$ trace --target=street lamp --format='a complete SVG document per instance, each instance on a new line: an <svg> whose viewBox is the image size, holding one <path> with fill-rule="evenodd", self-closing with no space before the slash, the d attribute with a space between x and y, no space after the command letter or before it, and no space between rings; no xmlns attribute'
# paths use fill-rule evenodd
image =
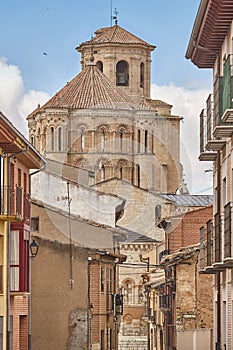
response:
<svg viewBox="0 0 233 350"><path fill-rule="evenodd" d="M30 245L29 248L30 246L30 253L31 253L30 257L32 258L36 257L37 254L39 249L39 245L35 240L34 238Z"/></svg>

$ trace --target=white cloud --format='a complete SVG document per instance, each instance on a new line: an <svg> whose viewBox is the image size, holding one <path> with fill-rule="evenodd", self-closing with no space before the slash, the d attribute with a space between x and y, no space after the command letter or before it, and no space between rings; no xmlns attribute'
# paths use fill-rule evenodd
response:
<svg viewBox="0 0 233 350"><path fill-rule="evenodd" d="M181 124L181 161L184 167L185 180L187 181L189 190L192 193L196 193L211 186L212 182L212 173L210 172L206 173L205 170L211 168L211 163L201 162L198 160L199 150L199 116L203 108L205 108L207 98L210 92L208 89L197 89L193 90L178 86L172 83L168 85L159 86L157 85L152 85L151 94L153 99L160 99L172 105L173 105L172 114L181 116L184 118Z"/></svg>
<svg viewBox="0 0 233 350"><path fill-rule="evenodd" d="M27 135L27 124L26 119L27 115L31 112L37 107L38 103L43 104L49 99L49 95L43 92L37 91L32 90L28 92L25 92L23 79L20 70L17 66L9 64L6 58L0 56L0 110L15 126L15 127L25 135Z"/></svg>

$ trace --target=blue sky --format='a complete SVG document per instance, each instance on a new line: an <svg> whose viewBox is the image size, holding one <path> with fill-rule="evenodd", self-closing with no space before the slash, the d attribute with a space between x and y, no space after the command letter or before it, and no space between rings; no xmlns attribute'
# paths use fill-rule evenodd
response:
<svg viewBox="0 0 233 350"><path fill-rule="evenodd" d="M111 0L90 1L70 0L42 0L38 1L32 0L2 0L0 5L1 19L1 24L0 39L0 56L6 57L9 63L19 66L23 76L26 89L33 89L45 91L52 94L78 73L80 69L79 63L80 59L79 53L75 49L80 43L91 38L96 29L110 25L110 18ZM152 82L160 85L172 82L179 86L184 86L188 88L207 87L210 82L210 72L199 70L185 59L185 53L196 13L199 5L199 0L169 0L165 1L151 0L138 1L126 0L112 0L112 8L117 8L118 12L119 25L157 47L152 56ZM47 52L47 56L42 53Z"/></svg>
<svg viewBox="0 0 233 350"><path fill-rule="evenodd" d="M111 26L111 0L94 1L68 0L1 0L0 5L1 20L0 43L0 109L26 136L27 132L26 116L36 108L38 103L43 104L69 81L80 72L80 55L75 49L79 44L91 38L96 30L102 27ZM211 168L211 164L202 163L198 161L199 148L199 134L198 117L211 90L211 71L199 69L186 59L185 55L200 0L169 0L165 1L151 0L138 1L126 0L112 0L112 9L117 8L119 25L151 44L157 47L152 54L152 69L151 84L152 98L161 99L173 105L172 113L184 117L181 127L181 159L184 166L185 179L192 193L205 193L205 189L211 186L211 173L204 170Z"/></svg>

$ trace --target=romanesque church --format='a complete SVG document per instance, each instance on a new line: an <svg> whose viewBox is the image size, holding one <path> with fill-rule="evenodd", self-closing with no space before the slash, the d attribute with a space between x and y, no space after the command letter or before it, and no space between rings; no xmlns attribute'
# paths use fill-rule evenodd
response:
<svg viewBox="0 0 233 350"><path fill-rule="evenodd" d="M171 105L159 100L154 100L150 98L151 70L151 53L156 47L142 40L116 24L114 26L97 30L94 37L89 41L83 43L76 48L81 55L81 72L69 82L46 103L28 116L29 137L31 142L46 158L82 168L89 172L89 185L98 183L113 178L118 178L144 189L152 190L158 193L174 193L179 188L181 180L180 151L180 117L171 114Z"/></svg>

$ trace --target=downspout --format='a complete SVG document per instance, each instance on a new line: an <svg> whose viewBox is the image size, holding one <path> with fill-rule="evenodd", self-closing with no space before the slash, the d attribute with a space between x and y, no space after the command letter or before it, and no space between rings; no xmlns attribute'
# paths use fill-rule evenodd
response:
<svg viewBox="0 0 233 350"><path fill-rule="evenodd" d="M216 350L220 350L221 348L221 286L220 275L220 271L217 271L216 276L216 281L217 301L217 318L216 322L217 330L217 337ZM220 175L221 177L220 162L220 151L218 151L217 156L217 213L218 211L220 217L221 209L221 201L220 197L221 191L221 180ZM221 224L221 219L220 222L219 228L220 230L219 235L219 239L222 240L221 235L222 231ZM220 249L222 248L220 245Z"/></svg>

